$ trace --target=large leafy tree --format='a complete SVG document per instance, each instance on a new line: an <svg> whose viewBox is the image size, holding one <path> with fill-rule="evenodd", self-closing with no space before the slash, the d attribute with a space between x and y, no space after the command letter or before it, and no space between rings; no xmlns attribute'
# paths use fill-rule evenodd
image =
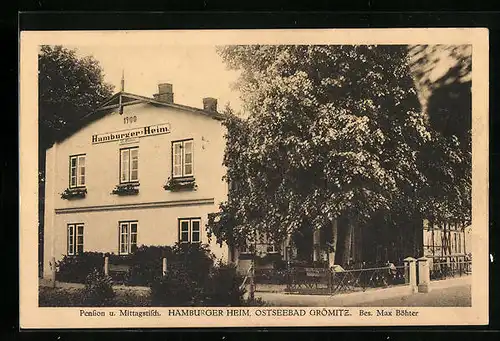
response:
<svg viewBox="0 0 500 341"><path fill-rule="evenodd" d="M471 217L472 149L471 132L472 124L472 98L471 93L472 47L468 45L442 45L422 46L418 45L410 47L410 53L413 57L412 67L427 118L435 137L433 141L421 155L422 166L426 169L428 184L426 191L427 203L436 209L430 211L429 218L455 220L465 223L470 223Z"/></svg>
<svg viewBox="0 0 500 341"><path fill-rule="evenodd" d="M79 120L98 106L101 101L112 94L113 86L104 82L104 73L97 60L90 56L81 58L77 56L76 51L60 46L54 46L42 45L38 57L39 97L39 202L39 225L40 243L43 244L43 224L45 169L45 150L52 145L57 138L67 132L68 127L77 125ZM40 246L40 253L44 249Z"/></svg>
<svg viewBox="0 0 500 341"><path fill-rule="evenodd" d="M274 241L281 241L287 235L304 229L331 228L335 258L338 263L345 263L348 257L350 232L354 224L364 224L377 214L397 211L419 217L434 208L423 200L428 181L427 167L422 167L422 151L431 148L440 138L431 128L420 106L408 65L406 46L282 46L226 46L218 51L229 67L241 71L239 86L249 118L240 119L229 113L226 125L228 129L225 164L228 168L227 179L231 185L229 201L221 205L221 211L211 216L208 226L218 239L240 245L265 233ZM451 170L445 163L446 172ZM346 222L338 225L337 220Z"/></svg>
<svg viewBox="0 0 500 341"><path fill-rule="evenodd" d="M42 45L38 56L39 70L39 110L40 140L41 148L45 149L51 145L58 134L62 133L66 127L74 123L97 107L100 102L112 94L113 86L104 82L104 73L97 60L91 56L81 58L77 56L76 51L60 46L54 46Z"/></svg>

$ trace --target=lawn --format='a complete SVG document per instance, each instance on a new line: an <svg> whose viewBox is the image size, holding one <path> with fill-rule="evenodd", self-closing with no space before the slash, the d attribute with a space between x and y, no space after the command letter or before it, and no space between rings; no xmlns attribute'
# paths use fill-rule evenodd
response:
<svg viewBox="0 0 500 341"><path fill-rule="evenodd" d="M39 289L39 307L81 307L86 306L83 295L83 289L79 288L56 288L40 286ZM140 290L136 290L133 288L124 288L126 289L115 290L116 295L107 306L116 307L136 307L151 306L151 302L148 291Z"/></svg>

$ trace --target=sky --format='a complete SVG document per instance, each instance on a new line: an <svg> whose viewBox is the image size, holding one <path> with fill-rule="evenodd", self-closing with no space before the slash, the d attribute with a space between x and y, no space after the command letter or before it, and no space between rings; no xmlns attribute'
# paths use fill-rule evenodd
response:
<svg viewBox="0 0 500 341"><path fill-rule="evenodd" d="M99 62L103 69L105 76L105 81L115 86L115 91L119 91L123 69L125 81L125 92L151 97L158 92L158 84L163 82L173 84L174 102L180 104L202 108L202 97L215 97L218 101L218 107L220 111L228 102L235 111L241 110L241 102L238 91L232 86L237 79L239 72L227 69L224 63L215 51L215 46L185 45L167 46L169 45L113 46L103 44L99 45L71 46L65 45L65 47L77 50L77 54L81 57L91 55Z"/></svg>
<svg viewBox="0 0 500 341"><path fill-rule="evenodd" d="M88 44L71 46L66 44L63 46L77 50L77 54L81 57L91 55L101 63L105 76L105 81L115 86L115 91L119 91L123 70L125 77L125 91L136 94L151 97L158 91L157 86L159 82L173 83L174 99L175 103L201 108L203 97L213 97L217 99L220 112L228 102L235 111L241 111L241 102L238 91L233 86L239 75L239 71L229 70L216 52L215 45L202 45L198 42L192 45L186 44L165 45L143 42L139 44L108 44L104 43L99 44ZM431 70L427 70L428 77L433 78L443 74L455 62L447 54L448 45L444 47L433 52L433 56L439 60ZM466 51L469 55L472 51ZM418 89L422 92L426 89Z"/></svg>

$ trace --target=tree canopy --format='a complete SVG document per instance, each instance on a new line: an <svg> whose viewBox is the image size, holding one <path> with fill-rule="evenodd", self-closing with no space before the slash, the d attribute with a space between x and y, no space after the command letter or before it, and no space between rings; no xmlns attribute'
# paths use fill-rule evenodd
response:
<svg viewBox="0 0 500 341"><path fill-rule="evenodd" d="M77 56L76 51L60 46L42 45L38 56L39 70L39 109L40 143L42 148L47 148L53 143L54 137L65 129L68 125L73 123L96 108L99 103L112 94L113 86L104 82L104 73L98 61L91 56L81 58Z"/></svg>
<svg viewBox="0 0 500 341"><path fill-rule="evenodd" d="M408 63L407 46L347 46L333 45L325 46L255 45L251 46L228 46L219 48L219 53L229 67L241 71L241 76L238 84L248 118L238 118L229 110L226 121L227 139L224 163L227 168L227 180L230 185L229 200L221 205L220 211L210 217L208 226L219 242L228 241L238 246L259 232L264 232L275 241L279 241L305 224L314 229L327 225L342 215L363 222L379 212L400 211L411 215L415 214L439 217L459 212L456 206L466 192L468 181L452 164L463 164L463 154L456 147L456 141L433 129L421 109ZM444 176L446 191L429 191L429 186L436 186Z"/></svg>

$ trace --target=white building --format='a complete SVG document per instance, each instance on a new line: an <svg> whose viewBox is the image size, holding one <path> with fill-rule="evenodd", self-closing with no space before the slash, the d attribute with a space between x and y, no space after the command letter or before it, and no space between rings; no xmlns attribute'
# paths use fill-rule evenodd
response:
<svg viewBox="0 0 500 341"><path fill-rule="evenodd" d="M84 118L81 126L69 136L62 138L46 151L46 181L44 247L44 277L50 276L50 263L53 257L58 261L65 255L72 255L88 251L108 252L118 254L128 254L141 245L172 245L178 241L189 243L208 243L205 227L208 214L218 211L218 204L227 199L227 186L222 177L226 172L222 165L225 143L224 136L225 130L221 122L222 115L217 112L217 101L212 98L203 98L203 109L174 104L172 84L159 84L159 93L150 98L119 91L95 111ZM219 259L228 259L228 248L212 241L210 245L212 251Z"/></svg>

